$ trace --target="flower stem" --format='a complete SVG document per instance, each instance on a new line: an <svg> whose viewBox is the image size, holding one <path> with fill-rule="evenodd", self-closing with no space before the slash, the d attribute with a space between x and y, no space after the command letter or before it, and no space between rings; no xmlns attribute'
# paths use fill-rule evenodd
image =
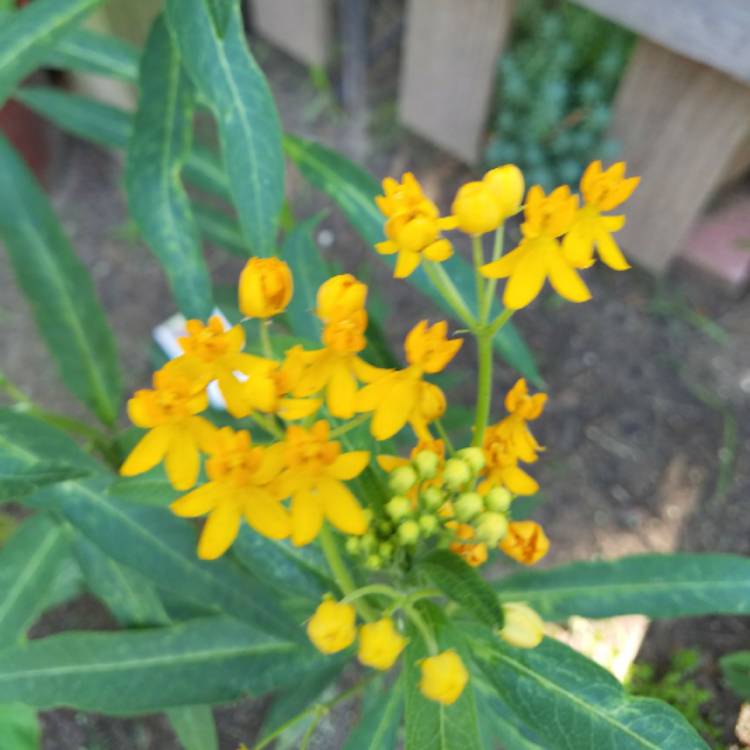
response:
<svg viewBox="0 0 750 750"><path fill-rule="evenodd" d="M476 326L476 321L471 311L463 297L454 284L440 263L435 263L431 261L425 261L423 265L426 273L435 288L446 301L459 319L468 327L472 329Z"/></svg>
<svg viewBox="0 0 750 750"><path fill-rule="evenodd" d="M270 336L270 331L271 319L260 321L260 335L263 354L267 359L273 359L274 357L272 344Z"/></svg>
<svg viewBox="0 0 750 750"><path fill-rule="evenodd" d="M481 266L484 265L484 251L482 243L482 238L479 234L472 236L472 246L475 275L477 312L479 323L483 322L482 315L482 311L485 306L485 300L487 293L486 284L485 280L480 271Z"/></svg>
<svg viewBox="0 0 750 750"><path fill-rule="evenodd" d="M436 429L440 437L443 441L447 450L451 454L455 454L455 449L448 433L445 427L440 419L436 419L434 423Z"/></svg>
<svg viewBox="0 0 750 750"><path fill-rule="evenodd" d="M341 601L344 602L352 602L362 597L374 594L379 594L394 599L402 598L402 593L390 586L383 584L371 584L360 588L346 595Z"/></svg>
<svg viewBox="0 0 750 750"><path fill-rule="evenodd" d="M321 547L332 575L341 592L346 596L354 594L356 590L356 585L349 570L341 557L334 538L328 525L324 522L319 535ZM371 608L364 602L359 602L355 605L360 614L365 620L370 621L374 620L374 614Z"/></svg>
<svg viewBox="0 0 750 750"><path fill-rule="evenodd" d="M370 418L371 414L362 414L339 426L330 432L329 438L333 439L343 435L363 424Z"/></svg>
<svg viewBox="0 0 750 750"><path fill-rule="evenodd" d="M485 327L477 336L478 366L477 395L475 418L472 445L477 446L481 445L490 414L492 382L493 354L492 344L493 340L493 333Z"/></svg>
<svg viewBox="0 0 750 750"><path fill-rule="evenodd" d="M498 279L489 279L485 290L485 294L479 316L481 322L485 323L488 321L491 309L497 283ZM504 225L501 225L496 231L494 241L492 256L492 261L496 261L502 256L504 239Z"/></svg>
<svg viewBox="0 0 750 750"><path fill-rule="evenodd" d="M252 420L256 422L261 428L274 437L278 439L283 439L284 435L283 430L273 421L273 417L262 415L257 412L251 412L250 416Z"/></svg>
<svg viewBox="0 0 750 750"><path fill-rule="evenodd" d="M405 604L403 608L405 613L420 633L427 647L429 653L432 657L437 654L439 649L435 638L432 632L426 622L415 608L409 604Z"/></svg>

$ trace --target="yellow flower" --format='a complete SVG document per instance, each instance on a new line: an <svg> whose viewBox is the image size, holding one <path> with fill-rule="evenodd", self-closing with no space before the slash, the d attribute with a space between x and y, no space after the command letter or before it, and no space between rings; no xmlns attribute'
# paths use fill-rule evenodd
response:
<svg viewBox="0 0 750 750"><path fill-rule="evenodd" d="M368 290L367 286L350 274L341 274L332 277L322 284L318 290L316 314L324 323L332 323L350 318L364 309Z"/></svg>
<svg viewBox="0 0 750 750"><path fill-rule="evenodd" d="M153 375L153 389L142 389L137 391L127 404L129 418L136 426L149 429L133 449L121 467L120 474L124 476L132 476L143 473L151 469L164 459L167 475L172 485L179 490L186 490L193 486L197 480L200 467L199 449L205 449L216 431L211 423L196 415L207 409L206 380L193 380L171 362Z"/></svg>
<svg viewBox="0 0 750 750"><path fill-rule="evenodd" d="M442 371L456 355L463 343L463 339L447 339L448 326L446 321L441 321L430 327L424 319L414 326L407 335L405 341L405 351L407 362L411 365L420 369L424 372L433 374Z"/></svg>
<svg viewBox="0 0 750 750"><path fill-rule="evenodd" d="M274 257L268 258L251 258L246 264L240 276L239 283L239 308L245 316L265 319L283 312L290 302L293 291L293 278L288 264Z"/></svg>
<svg viewBox="0 0 750 750"><path fill-rule="evenodd" d="M270 394L261 376L275 363L243 352L245 341L244 331L239 324L226 330L220 316L212 316L205 326L200 320L189 320L186 324L187 335L178 340L184 354L174 361L174 366L182 368L189 377L202 378L207 381L216 380L227 405L227 409L231 415L238 418L247 416L253 408L259 408L257 404L267 404ZM241 373L245 378L239 379L236 373Z"/></svg>
<svg viewBox="0 0 750 750"><path fill-rule="evenodd" d="M352 604L335 602L331 599L325 599L317 608L314 614L307 624L307 633L310 640L317 649L325 654L332 654L344 650L352 644L356 637L356 612Z"/></svg>
<svg viewBox="0 0 750 750"><path fill-rule="evenodd" d="M620 230L625 224L625 215L604 215L603 212L612 210L627 200L639 184L640 177L625 178L626 164L620 161L603 172L601 160L591 163L584 172L579 185L586 204L577 212L573 225L563 241L563 246L566 257L571 264L580 268L588 267L593 261L594 247L598 252L599 256L606 265L615 270L626 270L630 267L613 237L612 233Z"/></svg>
<svg viewBox="0 0 750 750"><path fill-rule="evenodd" d="M537 562L545 556L549 549L549 540L541 526L534 521L518 521L509 523L508 532L499 546L504 553L516 561L525 565L531 565Z"/></svg>
<svg viewBox="0 0 750 750"><path fill-rule="evenodd" d="M215 559L224 554L237 537L242 517L259 533L273 539L286 539L291 531L289 514L270 490L270 485L283 468L283 447L278 444L268 447L252 445L250 434L246 431L235 431L228 427L218 430L208 450L210 456L205 463L209 481L171 504L170 508L177 516L188 517L208 516L199 540L198 555L201 559Z"/></svg>
<svg viewBox="0 0 750 750"><path fill-rule="evenodd" d="M544 638L544 623L537 613L526 604L518 602L502 604L504 620L503 626L499 632L501 638L514 647L528 649L535 648Z"/></svg>
<svg viewBox="0 0 750 750"><path fill-rule="evenodd" d="M496 230L503 222L503 215L495 194L488 184L482 181L476 181L467 183L460 187L452 204L452 211L456 218L460 230L471 235L481 235Z"/></svg>
<svg viewBox="0 0 750 750"><path fill-rule="evenodd" d="M286 468L281 476L277 487L279 496L291 497L292 543L297 546L305 545L314 539L320 531L324 517L339 530L349 535L363 535L367 529L366 515L355 497L342 482L358 476L368 464L370 455L368 451L355 451L342 453L339 442L328 440L330 427L324 420L320 420L309 430L299 426L289 425L284 443L284 457Z"/></svg>
<svg viewBox="0 0 750 750"><path fill-rule="evenodd" d="M486 543L463 543L455 542L450 545L450 550L455 554L459 555L466 563L472 567L478 567L484 564L488 558L488 551Z"/></svg>
<svg viewBox="0 0 750 750"><path fill-rule="evenodd" d="M525 185L523 174L519 168L512 164L506 164L488 171L484 176L482 181L492 190L499 205L503 220L515 214L520 210L523 198Z"/></svg>
<svg viewBox="0 0 750 750"><path fill-rule="evenodd" d="M412 173L404 173L401 184L392 178L386 178L383 182L384 195L375 197L376 203L387 219L385 226L386 241L376 244L376 250L382 254L399 254L393 277L404 278L410 275L419 265L423 256L429 260L437 262L444 261L452 255L453 251L449 241L441 237L441 230L456 228L456 220L452 217L440 218L437 206L424 195L421 186Z"/></svg>
<svg viewBox="0 0 750 750"><path fill-rule="evenodd" d="M463 691L468 681L469 675L459 655L454 650L450 649L437 655L426 658L420 663L421 673L420 690L425 697L429 699L445 705L453 704L459 697Z"/></svg>
<svg viewBox="0 0 750 750"><path fill-rule="evenodd" d="M507 308L516 310L527 306L538 296L547 278L560 295L573 302L584 302L591 298L588 288L563 253L557 238L569 230L576 214L578 203L577 196L571 195L568 186L558 187L547 197L541 187L534 186L529 190L525 211L525 220L521 227L523 238L520 244L505 256L481 267L481 273L488 278L508 278L503 297L503 303Z"/></svg>
<svg viewBox="0 0 750 750"><path fill-rule="evenodd" d="M375 622L360 626L358 659L364 665L383 671L391 668L407 644L407 639L397 631L391 618L385 617Z"/></svg>

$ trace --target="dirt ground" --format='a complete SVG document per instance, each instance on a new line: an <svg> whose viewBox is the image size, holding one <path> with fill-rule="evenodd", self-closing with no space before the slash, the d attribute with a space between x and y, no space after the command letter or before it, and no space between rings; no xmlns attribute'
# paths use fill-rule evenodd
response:
<svg viewBox="0 0 750 750"><path fill-rule="evenodd" d="M596 268L587 276L595 299L586 305L560 304L550 293L518 317L516 323L538 356L551 402L536 431L548 450L534 470L547 500L537 512L554 544L545 565L646 551L671 551L750 553L750 514L745 510L750 496L750 298L732 299L704 278L679 271L660 283L641 272L616 273ZM110 154L58 134L50 190L60 217L92 274L117 335L129 389L144 383L148 375L147 354L151 327L173 312L162 274L145 247L130 240L120 182L121 160ZM287 129L335 145L356 155L379 176L413 169L445 209L457 184L470 174L464 167L399 129L393 122L393 61L371 71L374 92L365 131L332 107L330 93L314 88L303 68L259 44L259 57L272 82ZM32 325L27 307L15 288L5 258L0 256L0 309L3 370L44 406L80 413L60 385ZM644 656L662 665L679 646L699 647L703 661L700 679L718 693L721 719L729 729L736 716L737 703L721 686L716 659L723 654L749 645L749 621L736 618L703 618L653 625L644 644ZM45 750L177 749L163 719L132 722L55 710L44 715ZM321 246L349 272L366 272L394 310L389 330L395 342L428 308L405 285L392 281L371 252L334 212L322 225ZM223 749L235 750L239 741L252 742L266 704L248 702L218 712ZM108 615L88 598L57 611L45 623L45 630L108 626ZM291 195L299 217L325 203L290 173ZM217 282L233 283L240 264L236 258L212 250L209 261ZM497 389L511 386L515 376L506 366L498 367ZM338 747L329 733L315 747Z"/></svg>

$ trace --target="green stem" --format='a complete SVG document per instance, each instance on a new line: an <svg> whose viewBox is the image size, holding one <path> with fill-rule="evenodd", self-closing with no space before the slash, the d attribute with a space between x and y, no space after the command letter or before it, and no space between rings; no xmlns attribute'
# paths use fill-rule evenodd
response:
<svg viewBox="0 0 750 750"><path fill-rule="evenodd" d="M440 437L444 442L446 448L450 454L455 454L455 449L448 433L445 427L440 419L434 421L434 425Z"/></svg>
<svg viewBox="0 0 750 750"><path fill-rule="evenodd" d="M300 750L307 750L311 739L321 720L325 712L319 711L317 715L314 717L302 738L300 746Z"/></svg>
<svg viewBox="0 0 750 750"><path fill-rule="evenodd" d="M426 273L435 288L446 301L459 319L468 327L472 329L476 326L476 321L471 311L463 297L453 283L441 264L430 261L425 261L423 265Z"/></svg>
<svg viewBox="0 0 750 750"><path fill-rule="evenodd" d="M485 290L485 294L480 312L480 321L484 323L488 321L498 279L489 279ZM494 241L492 256L492 261L496 261L502 256L504 239L504 225L501 225L496 231Z"/></svg>
<svg viewBox="0 0 750 750"><path fill-rule="evenodd" d="M272 360L274 358L273 349L270 336L270 331L271 319L260 321L260 334L262 349L265 358Z"/></svg>
<svg viewBox="0 0 750 750"><path fill-rule="evenodd" d="M476 300L479 323L483 322L481 315L485 305L486 289L486 285L485 280L480 271L481 266L484 265L484 251L482 243L482 238L479 234L472 236L472 247L475 277L476 293Z"/></svg>
<svg viewBox="0 0 750 750"><path fill-rule="evenodd" d="M330 432L329 438L333 439L343 435L365 423L370 418L371 414L362 414L337 427Z"/></svg>
<svg viewBox="0 0 750 750"><path fill-rule="evenodd" d="M508 322L515 312L515 309L505 308L490 325L489 330L492 339L502 327Z"/></svg>
<svg viewBox="0 0 750 750"><path fill-rule="evenodd" d="M328 525L324 522L319 535L321 547L336 584L345 596L349 596L356 592L356 585L349 570L341 557L334 538ZM365 620L370 621L374 620L374 614L371 608L364 602L358 602L356 606L358 611Z"/></svg>
<svg viewBox="0 0 750 750"><path fill-rule="evenodd" d="M423 639L431 656L436 655L439 651L436 639L425 621L415 608L405 603L403 609L405 613L415 626L422 636Z"/></svg>
<svg viewBox="0 0 750 750"><path fill-rule="evenodd" d="M395 599L399 599L403 596L401 592L390 586L383 584L372 584L359 588L347 595L340 601L345 602L351 602L368 595L374 594L378 594Z"/></svg>
<svg viewBox="0 0 750 750"><path fill-rule="evenodd" d="M486 328L477 334L478 364L477 397L472 445L477 446L481 445L490 414L492 381L493 355L493 334Z"/></svg>
<svg viewBox="0 0 750 750"><path fill-rule="evenodd" d="M263 415L257 412L251 412L250 418L264 430L268 433L280 440L284 438L284 431L273 421L273 417Z"/></svg>

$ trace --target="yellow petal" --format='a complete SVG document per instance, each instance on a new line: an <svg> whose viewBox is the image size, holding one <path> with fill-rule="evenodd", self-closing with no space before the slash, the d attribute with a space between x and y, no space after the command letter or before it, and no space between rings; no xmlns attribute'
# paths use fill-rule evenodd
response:
<svg viewBox="0 0 750 750"><path fill-rule="evenodd" d="M404 251L402 250L399 254L394 271L394 278L406 278L419 266L421 259L419 253Z"/></svg>
<svg viewBox="0 0 750 750"><path fill-rule="evenodd" d="M170 426L162 425L149 430L136 445L120 468L120 475L125 476L132 476L146 472L155 466L162 460L168 449L172 432Z"/></svg>
<svg viewBox="0 0 750 750"><path fill-rule="evenodd" d="M200 450L206 453L210 453L215 446L219 434L219 430L205 418L198 416L194 416L187 421L184 428L193 438Z"/></svg>
<svg viewBox="0 0 750 750"><path fill-rule="evenodd" d="M578 303L587 301L592 298L588 288L575 269L568 265L561 252L547 254L547 269L552 286L560 295L570 301Z"/></svg>
<svg viewBox="0 0 750 750"><path fill-rule="evenodd" d="M323 501L326 518L337 528L345 534L361 535L365 533L368 526L366 517L359 503L347 487L337 480L324 479L318 484L318 489Z"/></svg>
<svg viewBox="0 0 750 750"><path fill-rule="evenodd" d="M598 253L604 263L614 270L621 271L627 270L631 267L621 251L615 239L607 232L601 232L597 238Z"/></svg>
<svg viewBox="0 0 750 750"><path fill-rule="evenodd" d="M225 400L227 406L227 410L234 418L242 418L248 416L252 409L245 383L240 383L231 373L227 373L218 378L218 383L221 393Z"/></svg>
<svg viewBox="0 0 750 750"><path fill-rule="evenodd" d="M173 487L178 490L187 490L194 486L198 477L200 466L200 457L195 441L188 431L174 430L173 437L166 455L165 467L167 475Z"/></svg>
<svg viewBox="0 0 750 750"><path fill-rule="evenodd" d="M327 473L334 478L338 480L349 480L359 475L365 468L369 462L370 456L370 451L353 451L340 454L328 468Z"/></svg>
<svg viewBox="0 0 750 750"><path fill-rule="evenodd" d="M387 391L388 386L386 381L390 382L391 379L385 378L370 384L361 389L357 394L355 400L355 407L357 412L367 412L374 411Z"/></svg>
<svg viewBox="0 0 750 750"><path fill-rule="evenodd" d="M322 399L307 399L285 398L279 401L278 415L286 421L293 421L305 418L312 415L319 409L322 404Z"/></svg>
<svg viewBox="0 0 750 750"><path fill-rule="evenodd" d="M441 262L446 260L452 256L453 250L451 243L446 239L439 239L426 247L423 252L424 256L428 259L435 262Z"/></svg>
<svg viewBox="0 0 750 750"><path fill-rule="evenodd" d="M199 487L170 504L170 508L175 515L182 517L196 517L204 515L210 512L215 508L222 491L221 487L212 481Z"/></svg>
<svg viewBox="0 0 750 750"><path fill-rule="evenodd" d="M224 554L236 538L240 528L241 516L239 511L234 503L222 503L216 509L212 511L203 527L198 546L198 557L205 560L213 560Z"/></svg>
<svg viewBox="0 0 750 750"><path fill-rule="evenodd" d="M398 247L395 242L389 241L383 241L375 244L375 248L378 253L386 255L393 254L398 252Z"/></svg>
<svg viewBox="0 0 750 750"><path fill-rule="evenodd" d="M266 484L278 476L284 467L285 463L284 452L285 454L285 447L283 443L279 442L270 445L264 449L263 457L260 466L255 474L253 478L255 484L262 485Z"/></svg>
<svg viewBox="0 0 750 750"><path fill-rule="evenodd" d="M333 416L344 419L350 418L354 413L357 384L345 360L340 360L335 366L326 390L327 404L329 410Z"/></svg>
<svg viewBox="0 0 750 750"><path fill-rule="evenodd" d="M544 258L544 251L535 249L528 251L520 258L509 279L504 290L503 301L505 307L516 310L524 307L531 303L538 295L543 287L546 276L546 270Z"/></svg>
<svg viewBox="0 0 750 750"><path fill-rule="evenodd" d="M317 537L323 522L323 512L320 502L307 491L299 491L293 496L291 507L292 543L296 546L306 545Z"/></svg>
<svg viewBox="0 0 750 750"><path fill-rule="evenodd" d="M519 495L532 495L539 490L539 485L535 480L518 466L510 466L502 470L502 483L513 493Z"/></svg>
<svg viewBox="0 0 750 750"><path fill-rule="evenodd" d="M398 467L407 465L411 462L409 460L398 456L381 455L377 457L378 464L382 470L389 473Z"/></svg>
<svg viewBox="0 0 750 750"><path fill-rule="evenodd" d="M376 406L371 423L371 433L377 440L385 440L391 437L401 430L405 425L416 404L418 396L418 382L407 380L396 381L393 387L389 390Z"/></svg>
<svg viewBox="0 0 750 750"><path fill-rule="evenodd" d="M259 533L269 538L279 540L287 538L291 532L291 523L288 511L279 503L273 500L268 496L264 497L255 492L253 496L249 496L245 505L245 517L248 523Z"/></svg>
<svg viewBox="0 0 750 750"><path fill-rule="evenodd" d="M593 249L594 239L589 233L584 231L579 227L574 226L568 234L563 238L563 251L566 261L571 265L578 268L586 268L591 265L593 257Z"/></svg>
<svg viewBox="0 0 750 750"><path fill-rule="evenodd" d="M481 274L487 278L505 278L511 275L515 269L521 258L523 253L523 249L520 245L519 247L511 251L499 260L488 263L480 267Z"/></svg>

